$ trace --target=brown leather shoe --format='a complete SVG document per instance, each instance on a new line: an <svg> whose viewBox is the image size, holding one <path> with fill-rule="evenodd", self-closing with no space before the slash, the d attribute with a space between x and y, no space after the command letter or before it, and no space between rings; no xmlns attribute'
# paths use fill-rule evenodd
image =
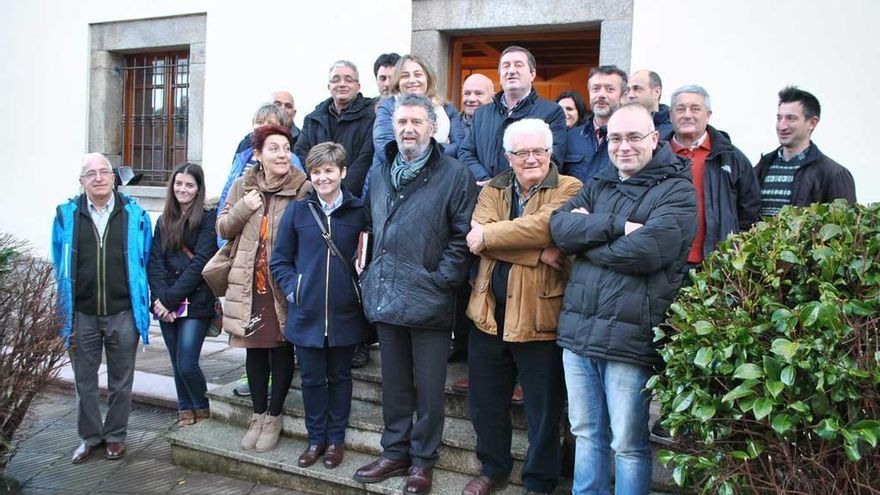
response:
<svg viewBox="0 0 880 495"><path fill-rule="evenodd" d="M196 422L202 421L211 417L211 412L209 407L204 409L198 409L194 411L195 419Z"/></svg>
<svg viewBox="0 0 880 495"><path fill-rule="evenodd" d="M297 463L298 466L304 468L312 466L325 451L325 445L309 445L303 453L299 457Z"/></svg>
<svg viewBox="0 0 880 495"><path fill-rule="evenodd" d="M326 468L331 469L335 468L342 462L344 455L344 444L332 444L328 446L323 458L323 464Z"/></svg>
<svg viewBox="0 0 880 495"><path fill-rule="evenodd" d="M499 480L495 480L486 475L480 475L470 480L463 490L461 495L487 495L499 490L504 489L508 484L508 479Z"/></svg>
<svg viewBox="0 0 880 495"><path fill-rule="evenodd" d="M412 466L409 471L409 475L406 481L404 493L410 495L422 495L430 492L432 485L432 467L422 467Z"/></svg>
<svg viewBox="0 0 880 495"><path fill-rule="evenodd" d="M178 410L178 419L175 426L181 427L188 426L192 425L196 423L196 419L195 412L191 410Z"/></svg>
<svg viewBox="0 0 880 495"><path fill-rule="evenodd" d="M397 461L381 457L379 459L359 468L353 476L353 480L364 483L374 483L383 481L391 477L400 476L406 474L412 462L408 459Z"/></svg>
<svg viewBox="0 0 880 495"><path fill-rule="evenodd" d="M469 386L469 381L467 376L455 381L452 386L452 390L454 394L461 395L467 395Z"/></svg>
<svg viewBox="0 0 880 495"><path fill-rule="evenodd" d="M125 454L125 447L124 443L120 442L107 442L106 449L105 458L109 460L117 460L123 458Z"/></svg>
<svg viewBox="0 0 880 495"><path fill-rule="evenodd" d="M511 404L522 405L524 402L524 398L522 388L520 384L516 384L511 399Z"/></svg>
<svg viewBox="0 0 880 495"><path fill-rule="evenodd" d="M75 464L79 464L86 461L90 457L97 446L92 446L85 442L86 441L81 441L80 445L75 450L72 455L71 463Z"/></svg>

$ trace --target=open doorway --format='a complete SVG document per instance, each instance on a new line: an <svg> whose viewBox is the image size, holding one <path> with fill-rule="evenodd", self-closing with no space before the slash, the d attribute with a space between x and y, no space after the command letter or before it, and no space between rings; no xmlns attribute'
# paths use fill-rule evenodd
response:
<svg viewBox="0 0 880 495"><path fill-rule="evenodd" d="M599 58L600 31L598 27L567 32L536 32L479 34L450 37L450 71L447 97L457 108L461 108L461 88L463 80L472 73L481 73L490 78L495 84L496 91L500 91L498 67L501 52L509 45L518 45L530 50L535 57L537 66L534 88L541 97L552 100L563 91L574 90L580 93L587 102L586 81L590 69L598 65Z"/></svg>

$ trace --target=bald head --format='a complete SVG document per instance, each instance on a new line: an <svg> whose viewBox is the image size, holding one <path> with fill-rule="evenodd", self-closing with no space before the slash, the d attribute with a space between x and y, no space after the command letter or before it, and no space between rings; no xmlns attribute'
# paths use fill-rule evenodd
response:
<svg viewBox="0 0 880 495"><path fill-rule="evenodd" d="M630 102L636 102L643 106L651 112L657 112L659 109L660 100L662 92L662 83L658 74L652 71L646 70L639 70L632 73L628 79L628 87L626 96L626 100Z"/></svg>
<svg viewBox="0 0 880 495"><path fill-rule="evenodd" d="M79 181L91 201L97 205L103 207L109 200L113 192L115 181L115 177L110 163L105 156L99 153L88 153L83 156Z"/></svg>
<svg viewBox="0 0 880 495"><path fill-rule="evenodd" d="M653 152L659 141L659 136L655 130L652 117L649 111L639 104L628 103L613 113L608 122L607 128L608 152L611 160L622 178L629 178L641 171L653 159Z"/></svg>
<svg viewBox="0 0 880 495"><path fill-rule="evenodd" d="M466 78L462 87L462 107L464 112L468 119L472 118L476 109L483 105L490 103L494 94L494 85L491 79L482 74L474 73Z"/></svg>
<svg viewBox="0 0 880 495"><path fill-rule="evenodd" d="M81 175L88 168L106 168L112 170L112 166L108 159L101 153L93 152L95 153L88 153L84 155L81 161Z"/></svg>
<svg viewBox="0 0 880 495"><path fill-rule="evenodd" d="M271 99L275 105L284 110L288 117L286 124L281 124L287 127L291 127L296 111L295 103L292 94L286 91L280 90L272 93Z"/></svg>

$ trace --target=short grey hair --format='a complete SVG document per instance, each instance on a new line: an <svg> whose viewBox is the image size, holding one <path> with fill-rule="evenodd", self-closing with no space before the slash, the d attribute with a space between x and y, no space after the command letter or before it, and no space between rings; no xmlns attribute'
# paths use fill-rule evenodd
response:
<svg viewBox="0 0 880 495"><path fill-rule="evenodd" d="M272 102L266 102L261 105L254 114L252 123L255 124L259 123L264 125L269 118L270 117L275 117L279 125L286 127L290 127L289 117L286 111Z"/></svg>
<svg viewBox="0 0 880 495"><path fill-rule="evenodd" d="M707 111L711 112L711 102L709 94L704 87L694 84L682 86L671 93L670 106L674 106L676 100L679 95L684 93L701 95L704 99L704 103Z"/></svg>
<svg viewBox="0 0 880 495"><path fill-rule="evenodd" d="M359 82L359 72L356 66L353 62L346 60L338 60L332 64L328 72L328 74L333 72L336 68L345 67L350 68L354 73L355 77Z"/></svg>
<svg viewBox="0 0 880 495"><path fill-rule="evenodd" d="M551 149L553 145L553 137L552 132L548 124L544 120L532 118L527 118L515 122L509 125L504 131L502 143L506 152L513 152L512 148L512 142L515 137L526 134L539 134L543 136L547 149Z"/></svg>
<svg viewBox="0 0 880 495"><path fill-rule="evenodd" d="M85 154L82 158L80 174L81 177L85 173L85 169L91 164L96 161L105 163L106 167L112 170L113 169L112 165L109 161L103 154L95 152Z"/></svg>
<svg viewBox="0 0 880 495"><path fill-rule="evenodd" d="M437 117L433 102L426 96L419 94L407 94L395 98L394 114L396 114L397 110L404 106L417 106L425 109L430 123L433 127L436 127Z"/></svg>

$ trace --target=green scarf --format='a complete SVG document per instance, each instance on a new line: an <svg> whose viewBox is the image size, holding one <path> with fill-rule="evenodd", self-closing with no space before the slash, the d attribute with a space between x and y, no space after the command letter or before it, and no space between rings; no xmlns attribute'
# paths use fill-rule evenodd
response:
<svg viewBox="0 0 880 495"><path fill-rule="evenodd" d="M431 153L432 147L430 146L422 155L410 162L406 162L403 158L403 154L398 152L391 169L390 178L393 186L398 192L402 189L419 174L426 164Z"/></svg>

